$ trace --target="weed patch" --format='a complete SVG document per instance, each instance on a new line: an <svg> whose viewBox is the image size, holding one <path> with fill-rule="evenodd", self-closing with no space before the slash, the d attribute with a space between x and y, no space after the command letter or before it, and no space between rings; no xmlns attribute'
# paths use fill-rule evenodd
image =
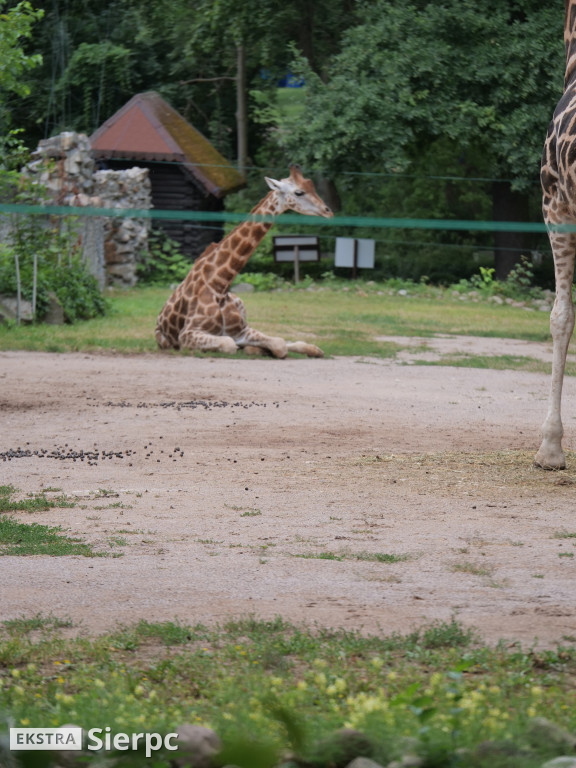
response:
<svg viewBox="0 0 576 768"><path fill-rule="evenodd" d="M409 554L396 554L364 552L357 553L345 552L333 553L335 552L321 552L319 553L301 553L293 556L305 559L316 559L342 561L346 560L375 562L384 563L396 563L405 561L410 559Z"/></svg>

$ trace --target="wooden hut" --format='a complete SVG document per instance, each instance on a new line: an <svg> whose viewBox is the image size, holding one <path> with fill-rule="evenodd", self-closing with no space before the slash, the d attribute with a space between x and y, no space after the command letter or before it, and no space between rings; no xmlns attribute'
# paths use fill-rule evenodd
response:
<svg viewBox="0 0 576 768"><path fill-rule="evenodd" d="M90 138L93 155L101 169L120 170L136 166L149 169L153 207L162 210L198 210L211 212L223 210L223 200L226 195L243 187L245 183L244 177L214 148L206 138L154 91L136 95L102 125ZM201 254L207 245L222 238L223 230L221 223L205 221L159 220L153 220L153 226L164 230L168 236L178 242L183 253L193 258Z"/></svg>

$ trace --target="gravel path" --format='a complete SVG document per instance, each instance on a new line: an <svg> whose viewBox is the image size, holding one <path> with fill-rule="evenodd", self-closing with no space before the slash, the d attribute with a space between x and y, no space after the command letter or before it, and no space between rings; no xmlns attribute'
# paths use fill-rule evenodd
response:
<svg viewBox="0 0 576 768"><path fill-rule="evenodd" d="M77 497L74 508L18 514L19 519L62 526L110 557L0 557L0 619L42 612L71 617L78 627L94 632L137 619L214 623L247 613L372 632L406 632L426 622L457 616L464 624L477 626L487 640L509 639L546 646L576 635L575 544L576 523L575 480L571 473L544 473L531 466L545 412L549 377L531 373L415 365L369 358L313 360L219 359L158 355L134 357L0 352L1 484L11 484L24 493L52 489ZM568 378L565 390L566 448L574 445L576 382ZM550 354L542 345L521 344L527 357ZM506 340L490 340L492 354L506 354ZM465 352L475 348L468 337ZM486 354L485 338L477 346Z"/></svg>

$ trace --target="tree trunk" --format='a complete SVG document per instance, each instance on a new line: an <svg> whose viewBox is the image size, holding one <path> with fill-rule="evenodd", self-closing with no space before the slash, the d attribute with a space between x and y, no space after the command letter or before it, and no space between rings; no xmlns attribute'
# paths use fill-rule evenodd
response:
<svg viewBox="0 0 576 768"><path fill-rule="evenodd" d="M246 74L245 49L243 44L239 44L237 48L237 77L236 81L237 99L237 110L236 114L237 126L237 157L238 169L241 174L245 174L247 159L247 117L246 94Z"/></svg>
<svg viewBox="0 0 576 768"><path fill-rule="evenodd" d="M336 186L332 180L323 176L316 177L316 188L319 195L327 204L331 208L333 212L338 212L342 210L341 200Z"/></svg>
<svg viewBox="0 0 576 768"><path fill-rule="evenodd" d="M505 280L510 272L520 260L523 253L529 252L529 234L524 232L496 231L494 235L495 257L495 277L499 280ZM499 181L493 183L492 189L493 205L493 220L505 222L528 222L530 217L529 212L529 197L525 194L513 191L509 182Z"/></svg>

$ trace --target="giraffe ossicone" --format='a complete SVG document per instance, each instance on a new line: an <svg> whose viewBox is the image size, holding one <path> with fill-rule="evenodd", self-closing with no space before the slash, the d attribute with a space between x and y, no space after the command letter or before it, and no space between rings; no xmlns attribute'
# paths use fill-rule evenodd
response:
<svg viewBox="0 0 576 768"><path fill-rule="evenodd" d="M313 182L303 176L299 166L291 164L289 177L279 180L265 178L270 191L251 211L251 218L240 224L220 242L209 245L201 256L197 258L186 277L170 297L158 317L155 333L156 340L160 348L168 348L234 353L240 348L259 348L278 358L285 358L290 351L313 357L322 357L324 352L315 345L300 341L290 343L281 338L266 335L248 325L244 305L238 296L229 291L232 283L272 225L273 218L288 210L303 214L331 218L333 213L316 192Z"/></svg>
<svg viewBox="0 0 576 768"><path fill-rule="evenodd" d="M543 213L554 258L556 294L550 320L553 349L552 376L547 416L542 427L542 441L535 458L536 465L545 469L564 469L566 465L562 444L563 430L561 415L562 390L568 346L574 329L575 316L572 295L572 288L576 250L576 232L563 232L555 228L559 225L576 225L576 0L565 0L564 38L566 54L566 65L563 95L556 108L547 135L542 159L541 178L543 193Z"/></svg>

